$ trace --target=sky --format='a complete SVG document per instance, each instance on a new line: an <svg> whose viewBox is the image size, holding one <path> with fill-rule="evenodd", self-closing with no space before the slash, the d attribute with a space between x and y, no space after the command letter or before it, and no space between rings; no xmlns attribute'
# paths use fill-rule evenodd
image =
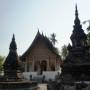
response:
<svg viewBox="0 0 90 90"><path fill-rule="evenodd" d="M50 37L50 34L55 33L56 33L56 38L58 42L57 41L56 48L57 46L60 50L64 44L68 45L68 43L71 43L70 38L70 36L72 32L74 23L75 15L75 6L76 2L77 4L79 15L80 21L81 19L81 24L83 24L83 28L85 31L86 33L86 27L88 26L88 22L85 24L82 23L82 22L86 20L90 20L90 9L89 11L90 5L90 0L0 0L0 55L7 56L9 51L9 46L14 32L15 36L17 45L17 49L18 55L22 55L29 47L34 39L36 34L37 34L38 28L41 33L43 32L47 37Z"/></svg>

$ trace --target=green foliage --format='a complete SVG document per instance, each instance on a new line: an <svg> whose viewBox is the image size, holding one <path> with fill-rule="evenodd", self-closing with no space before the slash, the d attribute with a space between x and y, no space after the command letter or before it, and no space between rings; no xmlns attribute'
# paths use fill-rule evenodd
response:
<svg viewBox="0 0 90 90"><path fill-rule="evenodd" d="M5 57L1 56L0 57L0 74L3 70L3 64Z"/></svg>
<svg viewBox="0 0 90 90"><path fill-rule="evenodd" d="M90 20L87 20L83 22L85 24L87 21L89 24L87 27L87 29L86 29L88 34L87 35L87 44L90 46Z"/></svg>
<svg viewBox="0 0 90 90"><path fill-rule="evenodd" d="M67 46L65 44L63 47L62 45L61 52L61 56L63 60L65 59L68 53Z"/></svg>
<svg viewBox="0 0 90 90"><path fill-rule="evenodd" d="M53 33L51 35L50 41L51 39L52 44L55 45L57 41L56 39L56 35L57 34Z"/></svg>
<svg viewBox="0 0 90 90"><path fill-rule="evenodd" d="M55 47L54 46L54 50L58 55L59 53L59 49Z"/></svg>
<svg viewBox="0 0 90 90"><path fill-rule="evenodd" d="M87 42L90 47L90 32L88 32L87 37Z"/></svg>
<svg viewBox="0 0 90 90"><path fill-rule="evenodd" d="M89 54L90 52L90 32L88 32L87 37L87 43L89 47Z"/></svg>

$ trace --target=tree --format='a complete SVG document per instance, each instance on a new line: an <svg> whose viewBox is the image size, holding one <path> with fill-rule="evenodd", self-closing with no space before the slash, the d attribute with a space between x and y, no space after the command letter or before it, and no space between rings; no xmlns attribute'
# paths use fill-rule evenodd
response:
<svg viewBox="0 0 90 90"><path fill-rule="evenodd" d="M3 70L3 64L5 57L4 56L0 56L0 74Z"/></svg>
<svg viewBox="0 0 90 90"><path fill-rule="evenodd" d="M56 39L56 35L57 34L53 33L51 35L50 41L51 39L52 44L55 45L57 41Z"/></svg>
<svg viewBox="0 0 90 90"><path fill-rule="evenodd" d="M87 43L90 47L90 31L87 35Z"/></svg>
<svg viewBox="0 0 90 90"><path fill-rule="evenodd" d="M86 28L88 34L87 35L87 43L90 47L90 20L86 20L82 23L84 24L88 23L89 25L87 26L87 30Z"/></svg>
<svg viewBox="0 0 90 90"><path fill-rule="evenodd" d="M88 31L87 38L87 43L90 47L90 24L87 28L87 33Z"/></svg>
<svg viewBox="0 0 90 90"><path fill-rule="evenodd" d="M67 46L65 45L63 45L61 49L61 56L64 61L68 53Z"/></svg>

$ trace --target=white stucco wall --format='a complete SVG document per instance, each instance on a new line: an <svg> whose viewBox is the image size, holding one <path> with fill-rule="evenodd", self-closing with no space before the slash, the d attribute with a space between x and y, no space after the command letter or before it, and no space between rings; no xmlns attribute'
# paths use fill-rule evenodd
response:
<svg viewBox="0 0 90 90"><path fill-rule="evenodd" d="M47 72L43 72L42 75L38 75L38 73L36 72L24 72L23 74L24 78L30 80L30 76L31 74L33 79L34 78L39 77L37 78L44 76L45 76L45 80L54 80L56 76L58 73L58 71L45 71Z"/></svg>

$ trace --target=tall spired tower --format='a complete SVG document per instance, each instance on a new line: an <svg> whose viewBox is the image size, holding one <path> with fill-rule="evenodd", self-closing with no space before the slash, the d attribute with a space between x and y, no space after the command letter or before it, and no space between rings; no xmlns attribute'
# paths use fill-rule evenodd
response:
<svg viewBox="0 0 90 90"><path fill-rule="evenodd" d="M21 76L20 78L20 68L21 70L20 62L17 52L17 46L15 41L15 37L13 34L12 40L10 44L9 51L9 53L4 63L4 79L9 81L13 81L20 80Z"/></svg>
<svg viewBox="0 0 90 90"><path fill-rule="evenodd" d="M90 80L90 59L89 46L87 44L87 38L86 33L85 35L83 28L82 30L82 25L80 24L80 20L78 14L77 6L76 4L75 16L74 25L72 34L70 38L72 43L72 45L69 44L68 46L68 50L69 52L66 58L66 59L61 67L62 67L62 74L61 74L63 81L67 82L71 80L72 81L80 81L84 80L86 81Z"/></svg>
<svg viewBox="0 0 90 90"><path fill-rule="evenodd" d="M12 40L10 44L9 51L9 53L5 61L3 66L4 68L4 75L2 79L0 81L0 90L27 90L25 89L29 90L33 90L31 89L36 90L37 86L37 83L35 82L30 81L26 80L25 81L23 77L22 79L21 68L21 63L18 56L17 51L17 46L15 41L15 37L13 34Z"/></svg>

